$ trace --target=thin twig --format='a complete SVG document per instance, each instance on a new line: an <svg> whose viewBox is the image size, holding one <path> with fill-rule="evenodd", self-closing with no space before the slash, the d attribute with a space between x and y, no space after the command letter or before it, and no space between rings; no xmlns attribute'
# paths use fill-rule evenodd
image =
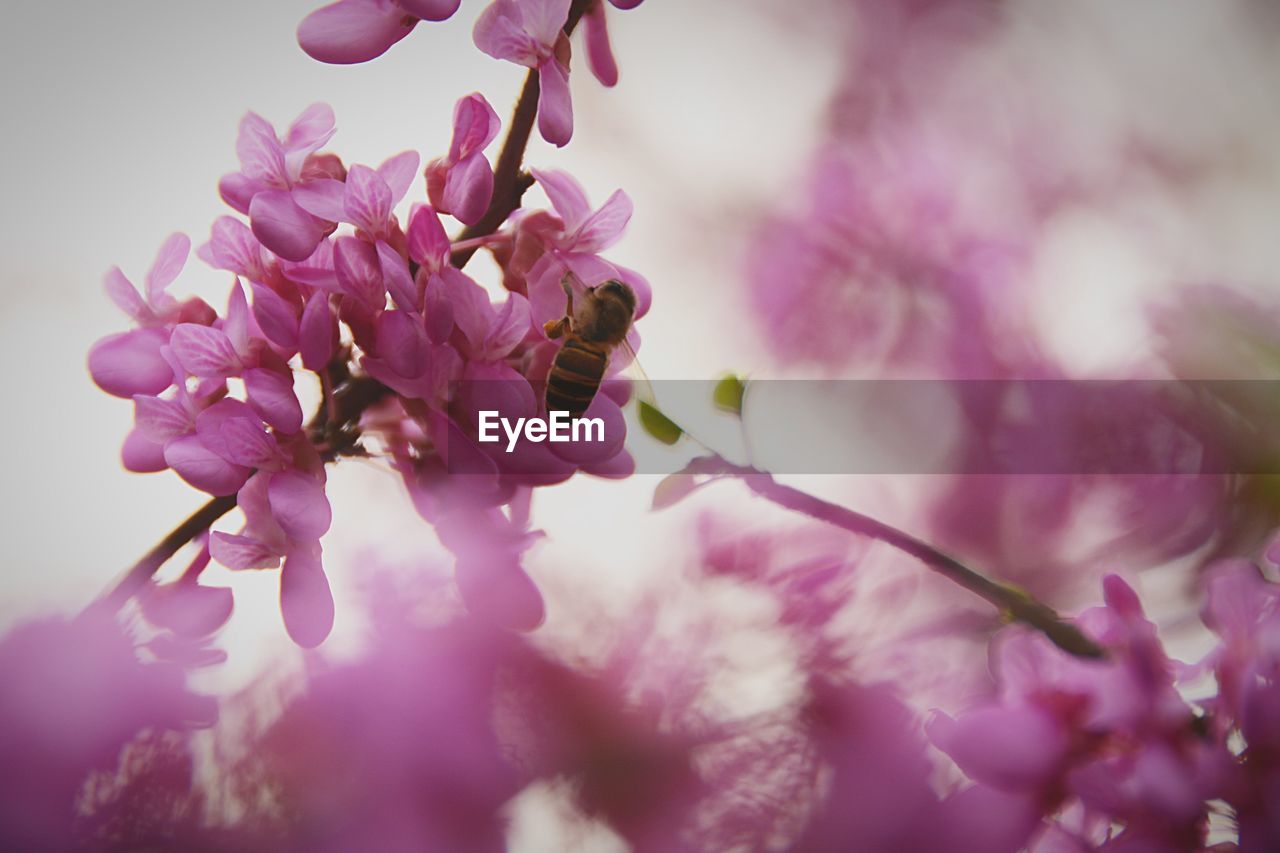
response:
<svg viewBox="0 0 1280 853"><path fill-rule="evenodd" d="M717 455L697 460L687 469L688 473L738 477L754 492L776 504L854 533L881 541L919 560L932 570L979 596L1001 610L1009 619L1026 624L1040 631L1064 651L1080 657L1097 658L1105 656L1104 650L1051 608L1023 591L994 582L933 546L881 521L777 482L772 475L752 467L735 465Z"/></svg>

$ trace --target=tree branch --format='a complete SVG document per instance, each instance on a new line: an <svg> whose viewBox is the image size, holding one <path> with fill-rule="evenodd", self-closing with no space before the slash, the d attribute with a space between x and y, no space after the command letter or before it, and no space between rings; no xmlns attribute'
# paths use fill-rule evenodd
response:
<svg viewBox="0 0 1280 853"><path fill-rule="evenodd" d="M753 492L780 506L857 534L883 542L919 560L933 571L982 598L998 608L1012 620L1026 624L1040 631L1062 650L1079 657L1098 658L1105 656L1104 650L1050 607L1020 590L994 582L933 546L883 522L777 482L772 475L752 467L735 465L716 455L697 460L686 469L691 474L727 475L741 479Z"/></svg>

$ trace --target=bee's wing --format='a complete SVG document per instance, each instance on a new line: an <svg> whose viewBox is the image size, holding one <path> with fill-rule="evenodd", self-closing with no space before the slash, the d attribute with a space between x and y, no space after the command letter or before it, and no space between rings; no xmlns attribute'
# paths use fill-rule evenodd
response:
<svg viewBox="0 0 1280 853"><path fill-rule="evenodd" d="M639 335L633 327L615 350L611 358L610 373L614 375L621 374L632 380L638 399L656 408L657 404L656 397L652 383L635 353L640 341Z"/></svg>

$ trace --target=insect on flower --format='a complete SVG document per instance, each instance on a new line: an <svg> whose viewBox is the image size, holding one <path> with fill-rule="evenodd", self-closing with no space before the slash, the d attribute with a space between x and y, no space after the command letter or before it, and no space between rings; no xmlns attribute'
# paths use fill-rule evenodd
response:
<svg viewBox="0 0 1280 853"><path fill-rule="evenodd" d="M585 295L575 306L573 284L582 282L569 270L560 282L567 298L565 315L544 325L547 334L551 339L565 338L553 361L548 374L545 396L546 412L565 411L574 419L582 417L594 399L604 378L612 351L619 346L626 347L634 360L634 354L626 340L636 309L636 295L630 286L618 279L610 279L599 285L585 289Z"/></svg>

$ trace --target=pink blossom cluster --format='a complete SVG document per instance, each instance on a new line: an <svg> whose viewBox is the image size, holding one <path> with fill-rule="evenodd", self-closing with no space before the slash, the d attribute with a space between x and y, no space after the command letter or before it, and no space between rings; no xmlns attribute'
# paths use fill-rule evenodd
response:
<svg viewBox="0 0 1280 853"><path fill-rule="evenodd" d="M571 47L563 28L571 14L572 0L495 0L480 14L473 31L474 44L487 55L535 70L539 86L538 128L545 141L564 147L573 135L573 118L569 82ZM298 27L298 42L311 57L324 62L339 64L361 63L378 57L410 33L420 21L441 21L450 18L459 8L461 0L339 0L308 15ZM608 35L605 0L590 0L582 10L588 65L596 79L607 88L617 84L618 70ZM643 0L607 0L616 9L632 9Z"/></svg>
<svg viewBox="0 0 1280 853"><path fill-rule="evenodd" d="M565 172L534 170L533 175L552 202L551 211L518 211L483 241L504 266L505 297L497 303L453 262L455 250L440 215L474 223L490 205L494 178L484 150L500 131L498 118L483 96L474 93L457 102L450 152L427 165L424 186L432 204L415 203L403 221L394 212L421 173L418 154L404 151L373 168L318 151L335 133L333 112L321 103L308 108L282 135L253 112L242 120L236 146L242 168L219 181L222 198L246 219L221 216L198 254L206 264L235 276L225 310L221 314L199 299L178 300L167 292L188 259L189 241L179 234L165 241L140 293L117 268L106 277L107 292L137 327L99 341L88 356L91 373L102 390L134 401L136 425L123 446L125 467L142 473L169 469L211 496L234 496L246 519L239 533L213 532L207 547L214 560L233 570L281 567L281 607L290 637L307 647L321 643L333 624L333 601L321 562L321 540L333 520L325 489L325 464L348 452L370 452L357 439L375 439L403 477L417 507L459 556L459 585L474 607L512 626L534 627L542 620L542 601L518 563L529 540L526 514L501 507L527 505L529 488L565 480L578 470L609 477L626 477L635 467L624 447L626 386L608 382L587 413L607 422L609 442L527 445L514 454L476 443L475 412L487 408L511 417L534 416L542 403L538 390L558 348L541 327L565 312L561 280L572 269L583 283L621 278L638 294L637 317L647 311L651 294L644 278L599 256L619 238L631 215L631 203L621 190L595 211L580 186ZM308 381L322 388L319 415L307 425L295 385ZM338 413L343 389L359 383L374 390L360 412Z"/></svg>

